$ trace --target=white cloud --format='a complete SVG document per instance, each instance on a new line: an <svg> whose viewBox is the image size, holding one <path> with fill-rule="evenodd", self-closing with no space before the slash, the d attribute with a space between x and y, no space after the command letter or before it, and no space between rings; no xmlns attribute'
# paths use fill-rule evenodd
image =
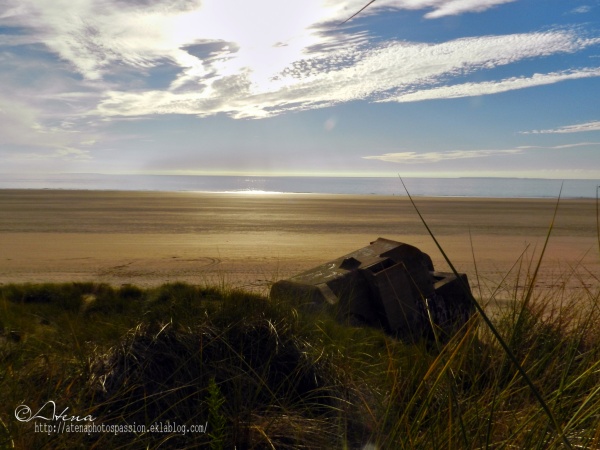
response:
<svg viewBox="0 0 600 450"><path fill-rule="evenodd" d="M0 45L15 45L34 42L43 44L99 90L103 89L102 99L88 109L88 115L136 117L157 114L186 114L204 116L224 113L236 118L262 118L290 111L318 108L355 100L407 102L428 99L489 94L584 77L600 76L599 68L572 70L486 82L439 86L457 78L530 59L565 53L574 53L599 43L600 39L582 37L577 28L507 35L471 37L433 44L393 41L371 44L366 33L338 26L341 21L366 4L365 0L353 0L343 5L336 1L305 0L296 2L220 0L5 0L7 12L0 16L0 23L28 30L26 39L6 38ZM427 11L426 18L483 11L515 0L384 0L373 3L365 13L373 14L389 8ZM171 70L159 88L149 82L164 66Z"/></svg>
<svg viewBox="0 0 600 450"><path fill-rule="evenodd" d="M510 149L506 150L459 150L443 152L429 152L419 153L411 151L407 152L387 153L380 155L364 156L363 159L387 161L386 162L413 164L416 163L434 163L442 161L488 157L495 155L503 155L521 153L521 149Z"/></svg>
<svg viewBox="0 0 600 450"><path fill-rule="evenodd" d="M182 70L175 86L180 86L191 80L207 80L245 73L250 81L265 88L271 78L306 56L307 49L319 48L339 38L342 32L338 29L335 38L322 32L325 23L339 23L349 12L364 5L363 0L355 0L342 7L339 2L312 0L297 2L279 2L275 0L257 0L249 3L236 0L173 0L168 2L109 0L30 0L8 0L8 9L12 13L3 20L31 31L41 43L70 63L86 78L96 80L105 76L119 65L127 65L140 68L150 68L168 59ZM374 13L386 9L434 9L427 16L432 17L482 11L515 0L397 0L376 2L368 9ZM185 48L197 42L235 42L235 51L223 51L220 58L212 61L189 53ZM353 36L341 36L349 39Z"/></svg>
<svg viewBox="0 0 600 450"><path fill-rule="evenodd" d="M283 3L273 0L259 0L251 2L242 2L234 0L180 0L163 1L85 0L8 0L14 6L5 22L31 30L44 45L74 66L76 70L89 79L100 79L117 65L122 64L143 68L152 67L167 58L183 70L183 75L191 78L205 76L210 72L204 65L202 58L197 58L182 48L197 42L225 41L240 44L237 51L220 61L217 68L225 76L252 64L259 78L258 68L268 67L272 70L285 67L307 47L319 43L317 26L320 22L334 20L339 14L340 7L323 5L319 0Z"/></svg>
<svg viewBox="0 0 600 450"><path fill-rule="evenodd" d="M571 12L573 14L585 14L591 11L592 9L592 7L588 5L584 5L573 9Z"/></svg>
<svg viewBox="0 0 600 450"><path fill-rule="evenodd" d="M567 144L552 146L523 146L515 147L519 150L528 150L532 149L549 150L560 150L572 148L596 146L600 145L600 142L581 142L577 143Z"/></svg>
<svg viewBox="0 0 600 450"><path fill-rule="evenodd" d="M30 159L51 158L85 159L89 158L89 152L85 147L91 146L90 141L82 141L84 135L69 130L65 127L50 127L43 124L40 111L20 101L0 97L0 149L4 149L4 158L6 158L10 148L33 148L38 149L33 153L26 153L16 152L21 157L26 157Z"/></svg>
<svg viewBox="0 0 600 450"><path fill-rule="evenodd" d="M517 0L386 0L378 0L367 7L361 14L373 14L389 8L393 8L409 10L433 10L425 14L425 18L432 19L472 12L482 12L494 7L504 4L514 2ZM368 3L368 0L353 1L354 12L358 11Z"/></svg>
<svg viewBox="0 0 600 450"><path fill-rule="evenodd" d="M593 121L579 124L565 126L553 129L539 130L535 130L523 132L520 134L555 134L572 133L585 132L596 131L600 131L600 121Z"/></svg>
<svg viewBox="0 0 600 450"><path fill-rule="evenodd" d="M17 142L23 138L22 131L27 130L38 128L39 124L37 120L37 111L25 105L12 101L0 97L0 144L7 144Z"/></svg>
<svg viewBox="0 0 600 450"><path fill-rule="evenodd" d="M469 150L457 150L442 152L424 152L420 153L412 151L392 153L387 153L380 155L373 155L361 157L364 159L373 160L378 160L395 163L409 164L434 163L444 161L481 158L495 156L502 156L520 154L532 150L561 150L570 148L595 146L600 145L598 142L583 142L577 143L553 146L520 146L510 149L491 149Z"/></svg>
<svg viewBox="0 0 600 450"><path fill-rule="evenodd" d="M445 86L429 89L416 90L415 92L403 93L394 97L389 97L380 101L410 102L437 99L444 99L468 97L494 94L545 85L553 84L567 80L596 77L600 76L600 68L584 68L584 69L550 73L546 74L535 74L530 77L515 77L491 82L469 83Z"/></svg>
<svg viewBox="0 0 600 450"><path fill-rule="evenodd" d="M225 112L234 117L265 117L288 111L322 107L353 100L390 101L403 102L430 99L489 94L578 78L600 76L600 69L595 68L536 75L529 78L515 78L493 82L467 84L429 88L441 82L477 71L488 70L527 59L562 53L574 52L596 44L597 40L580 38L573 30L498 36L488 36L459 39L438 44L427 44L392 41L373 47L356 47L333 51L325 57L318 55L307 57L290 65L282 72L272 74L276 80L267 84L257 83L250 67L232 74L206 80L204 90L186 91L107 92L106 99L98 106L98 113L104 116L162 114L194 114L202 116Z"/></svg>
<svg viewBox="0 0 600 450"><path fill-rule="evenodd" d="M435 2L435 10L429 13L424 17L431 18L438 18L446 16L455 15L470 12L481 12L499 5L513 2L517 0L454 0L446 1L440 0Z"/></svg>

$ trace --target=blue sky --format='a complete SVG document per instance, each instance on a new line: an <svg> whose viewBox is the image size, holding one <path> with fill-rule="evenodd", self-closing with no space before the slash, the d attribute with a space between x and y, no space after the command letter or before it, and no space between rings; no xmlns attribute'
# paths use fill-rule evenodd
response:
<svg viewBox="0 0 600 450"><path fill-rule="evenodd" d="M411 0L376 1L351 20L344 22L369 1L181 0L0 0L0 173L72 172L182 174L384 176L487 176L600 179L600 0Z"/></svg>

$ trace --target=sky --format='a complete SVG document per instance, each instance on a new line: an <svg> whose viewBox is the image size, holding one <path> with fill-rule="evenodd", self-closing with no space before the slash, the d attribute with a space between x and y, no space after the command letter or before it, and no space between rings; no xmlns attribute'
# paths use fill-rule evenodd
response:
<svg viewBox="0 0 600 450"><path fill-rule="evenodd" d="M0 173L53 173L367 176L583 178L600 179L600 0L377 0L369 4L369 0L0 0Z"/></svg>

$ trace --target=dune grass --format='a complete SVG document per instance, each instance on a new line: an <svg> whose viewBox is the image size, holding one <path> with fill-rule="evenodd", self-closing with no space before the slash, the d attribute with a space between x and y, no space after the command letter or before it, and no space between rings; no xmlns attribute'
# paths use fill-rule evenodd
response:
<svg viewBox="0 0 600 450"><path fill-rule="evenodd" d="M308 312L292 300L276 302L248 292L175 283L146 290L127 285L119 288L92 283L0 285L0 448L338 448L425 449L600 448L600 338L598 289L582 288L579 297L557 290L516 294L512 302L496 308L489 319L522 369L516 368L492 331L475 315L462 331L447 343L406 345L372 329L350 327L336 323L326 311ZM139 428L120 433L35 433L35 424L61 422L38 419L26 422L15 419L15 408L27 404L33 414L53 400L58 414L68 407L67 415L95 419L77 423L123 427L133 425ZM519 370L523 370L551 412L551 420ZM198 432L182 434L181 426L196 426ZM152 424L162 425L163 433L147 431ZM532 278L529 272L516 275L520 279Z"/></svg>

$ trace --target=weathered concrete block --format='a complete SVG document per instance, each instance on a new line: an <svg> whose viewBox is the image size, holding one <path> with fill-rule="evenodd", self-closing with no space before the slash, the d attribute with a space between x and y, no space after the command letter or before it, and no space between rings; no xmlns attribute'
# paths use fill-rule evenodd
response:
<svg viewBox="0 0 600 450"><path fill-rule="evenodd" d="M434 328L439 337L443 337L451 334L468 320L474 310L465 289L469 289L467 277L462 273L460 279L449 273L435 272L430 257L414 246L386 239L379 238L368 246L285 280L278 281L271 288L271 298L291 298L296 301L318 305L336 305L338 319L354 325L360 324L381 328L390 334L407 341L412 341L421 337L434 337Z"/></svg>

